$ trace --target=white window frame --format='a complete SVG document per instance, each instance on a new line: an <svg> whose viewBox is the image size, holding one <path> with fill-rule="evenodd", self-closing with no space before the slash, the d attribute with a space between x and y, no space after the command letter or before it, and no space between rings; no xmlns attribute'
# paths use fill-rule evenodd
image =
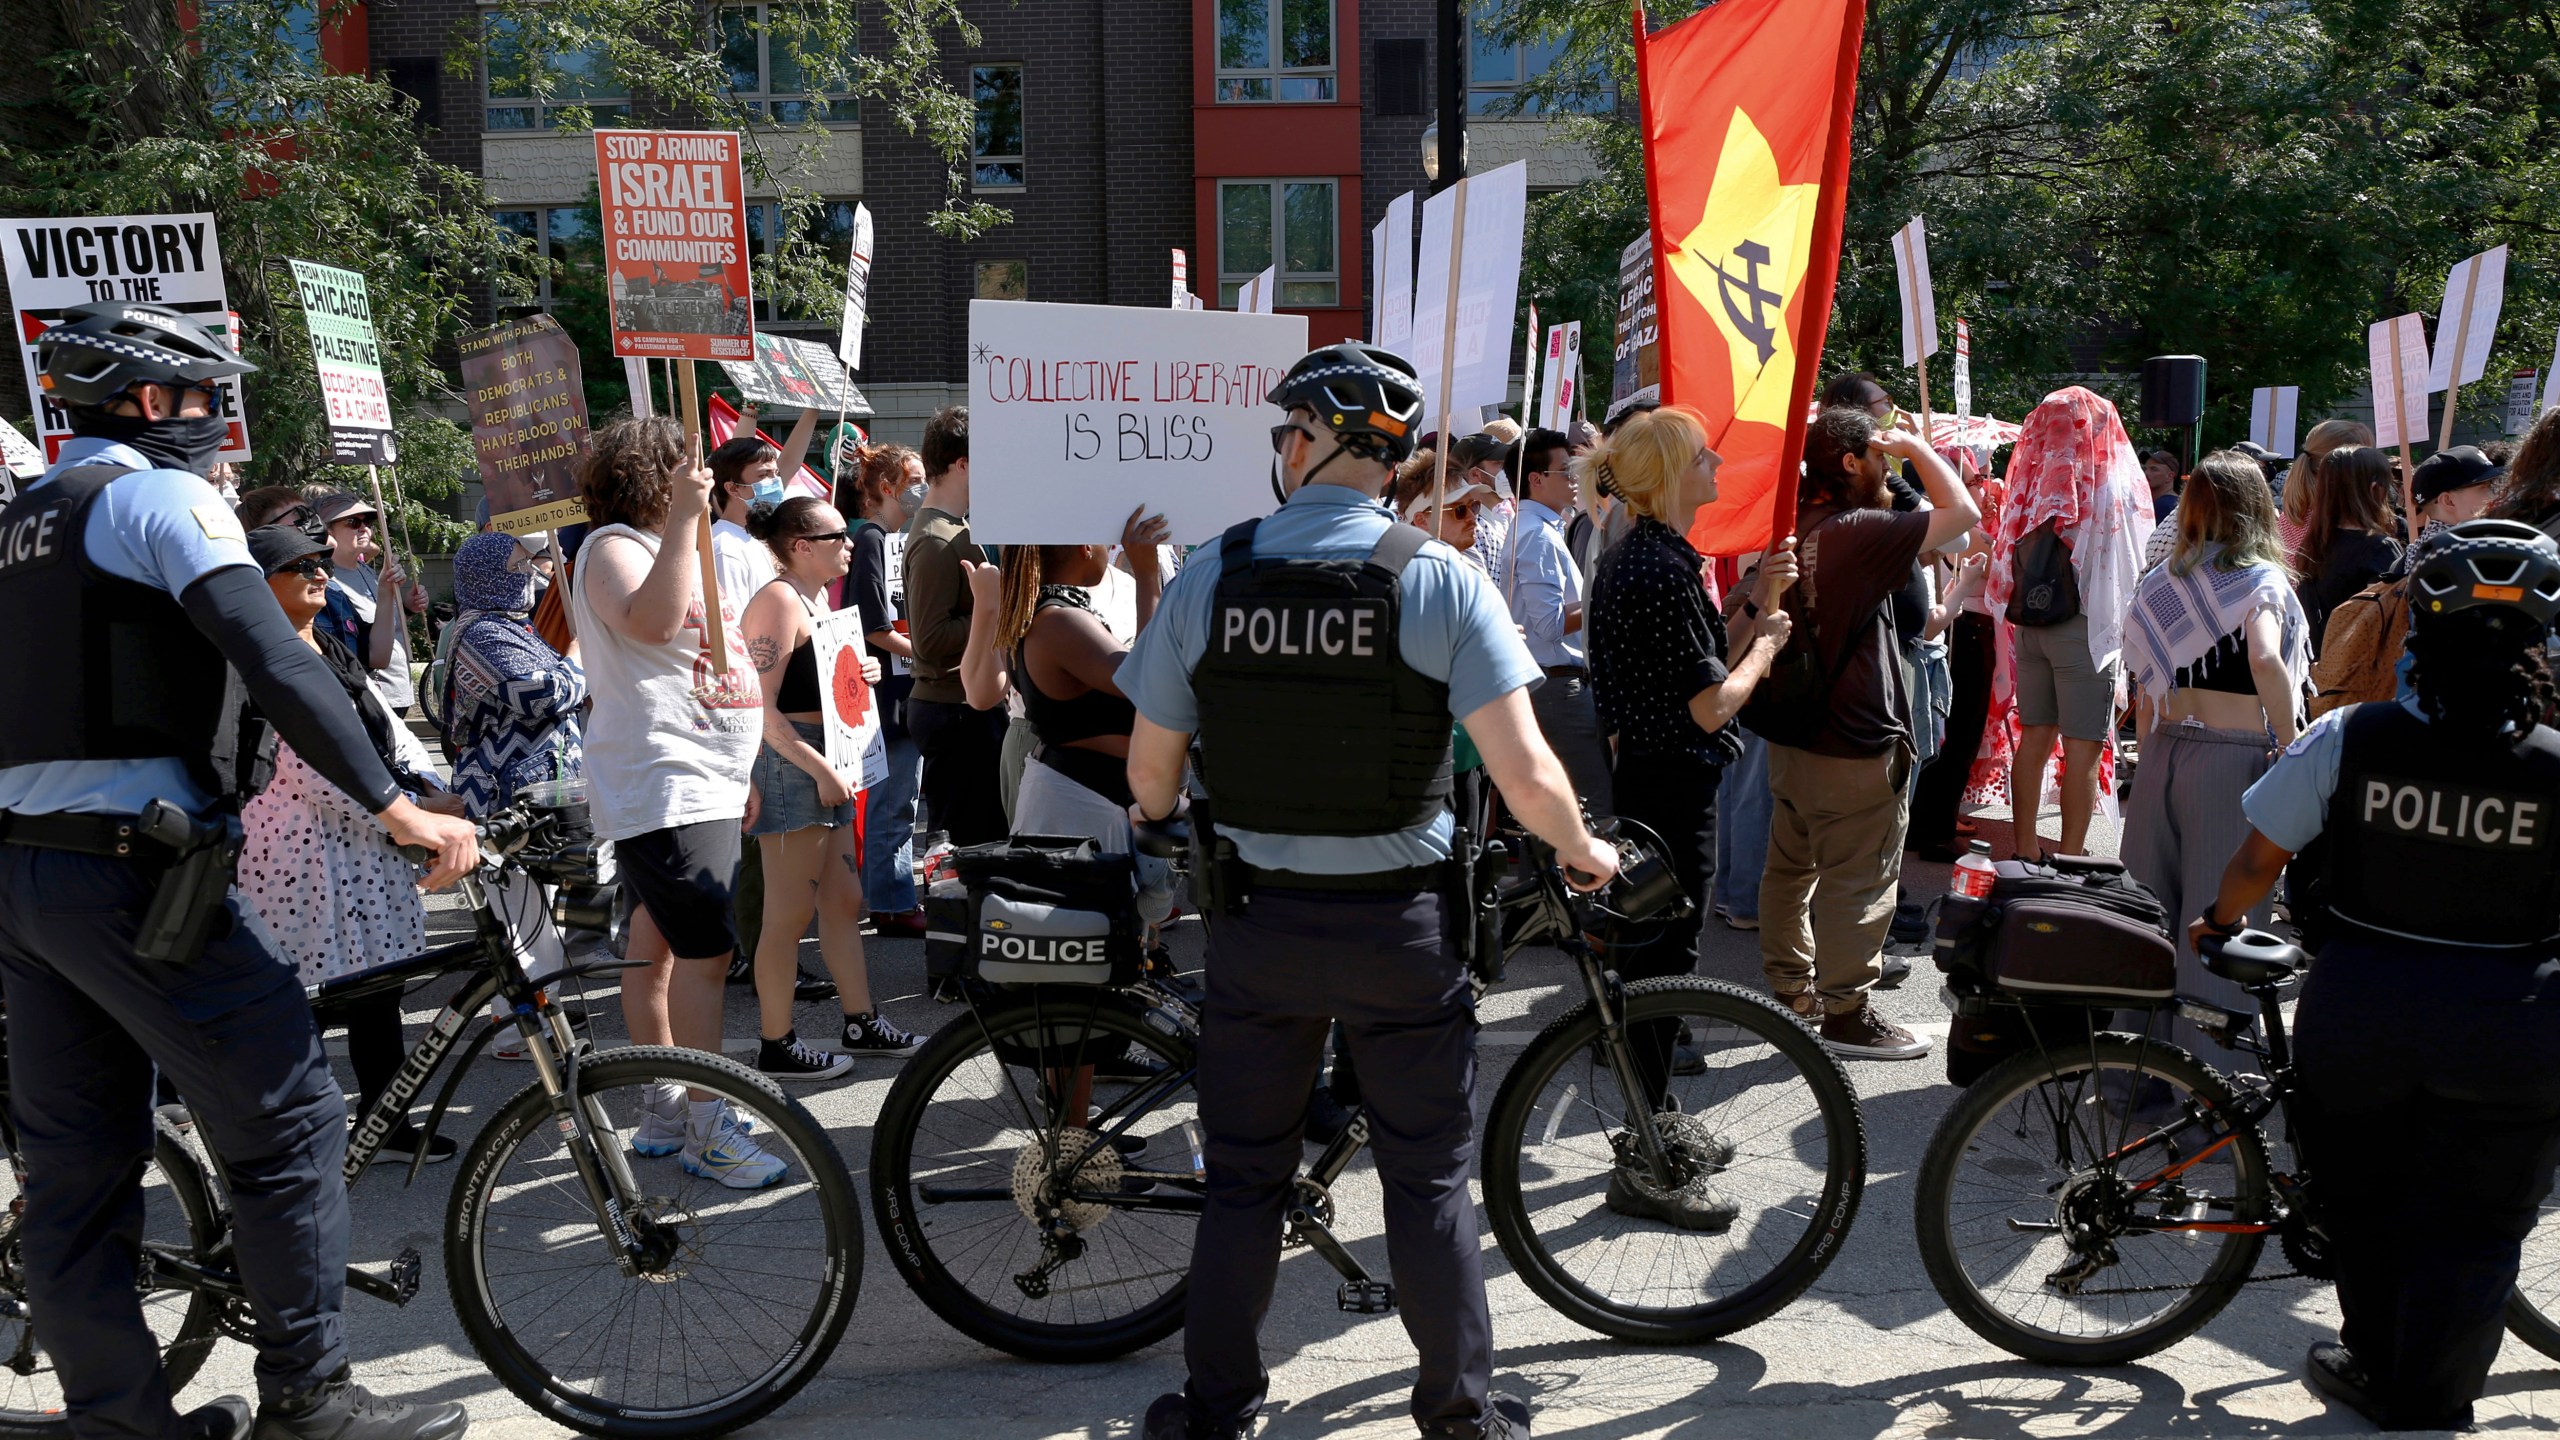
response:
<svg viewBox="0 0 2560 1440"><path fill-rule="evenodd" d="M1230 188L1267 187L1271 206L1271 251L1267 266L1275 271L1275 308L1302 309L1333 309L1341 307L1341 185L1338 177L1318 176L1241 177L1217 181L1218 309L1234 309L1237 291L1256 277L1263 266L1243 271L1231 268L1227 259L1224 196ZM1287 269L1286 195L1292 185L1321 185L1332 192L1333 228L1329 240L1334 251L1334 268L1323 272L1295 272ZM1321 302L1292 301L1286 295L1290 284L1329 284L1333 290L1332 299Z"/></svg>
<svg viewBox="0 0 2560 1440"><path fill-rule="evenodd" d="M1028 65L1019 61L999 61L971 65L972 139L969 171L972 190L1017 193L1028 188ZM976 147L977 88L980 71L1010 70L1015 72L1021 151L1009 154L997 153L979 154ZM1020 172L1020 178L1011 182L982 180L979 173L981 165L1012 165Z"/></svg>
<svg viewBox="0 0 2560 1440"><path fill-rule="evenodd" d="M1282 52L1282 29L1285 0L1266 0L1266 53L1275 63L1262 67L1229 69L1222 64L1216 69L1214 94L1217 104L1282 105L1333 103L1338 97L1338 78L1341 43L1338 6L1327 0L1326 32L1329 58L1321 66L1287 67L1276 63ZM1322 95L1293 98L1281 95L1284 83L1293 80L1321 81ZM1214 0L1212 44L1222 48L1225 22L1225 0ZM1263 81L1270 93L1259 97L1229 94L1231 84L1239 86Z"/></svg>
<svg viewBox="0 0 2560 1440"><path fill-rule="evenodd" d="M771 88L774 67L773 42L767 21L770 11L780 7L768 0L724 0L713 8L712 22L715 41L725 50L726 36L722 29L723 18L731 11L753 11L752 22L757 50L758 86L751 90L728 89L729 96L762 120L783 126L798 126L802 121L773 121L772 108L775 104L799 102L856 107L852 118L837 118L832 112L820 123L831 129L859 129L859 100L848 93L826 93L806 91L778 92Z"/></svg>

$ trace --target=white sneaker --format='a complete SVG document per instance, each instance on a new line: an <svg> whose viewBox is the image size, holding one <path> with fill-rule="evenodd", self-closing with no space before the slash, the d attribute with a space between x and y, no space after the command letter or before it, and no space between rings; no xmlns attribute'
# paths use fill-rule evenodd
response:
<svg viewBox="0 0 2560 1440"><path fill-rule="evenodd" d="M786 1176L789 1164L765 1152L748 1137L725 1101L691 1103L680 1164L688 1174L713 1180L732 1189L761 1189L780 1182Z"/></svg>
<svg viewBox="0 0 2560 1440"><path fill-rule="evenodd" d="M676 1154L686 1143L685 1110L686 1102L682 1087L671 1083L651 1085L642 1093L640 1122L631 1139L631 1148L638 1155L653 1158Z"/></svg>

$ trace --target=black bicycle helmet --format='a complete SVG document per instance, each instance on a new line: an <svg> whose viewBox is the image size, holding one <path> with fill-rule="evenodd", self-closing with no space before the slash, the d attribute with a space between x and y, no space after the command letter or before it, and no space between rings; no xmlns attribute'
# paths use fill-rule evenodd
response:
<svg viewBox="0 0 2560 1440"><path fill-rule="evenodd" d="M2510 614L2540 630L2549 628L2560 614L2560 546L2536 527L2509 520L2475 519L2423 539L2411 575L2411 595L2417 616L2430 617L2480 610L2482 622L2504 629Z"/></svg>
<svg viewBox="0 0 2560 1440"><path fill-rule="evenodd" d="M1424 401L1413 364L1394 353L1358 342L1345 342L1313 351L1295 364L1269 394L1270 401L1286 410L1305 408L1335 435L1343 448L1380 463L1395 464L1412 454Z"/></svg>
<svg viewBox="0 0 2560 1440"><path fill-rule="evenodd" d="M50 399L73 408L105 405L134 384L199 385L257 369L192 319L160 305L93 302L71 308L36 340L40 387Z"/></svg>

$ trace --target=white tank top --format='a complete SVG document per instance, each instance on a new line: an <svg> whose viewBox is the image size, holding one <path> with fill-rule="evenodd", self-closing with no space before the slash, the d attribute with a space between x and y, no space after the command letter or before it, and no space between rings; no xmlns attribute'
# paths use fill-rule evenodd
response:
<svg viewBox="0 0 2560 1440"><path fill-rule="evenodd" d="M671 826L742 818L762 726L762 697L743 647L734 608L719 600L729 662L728 684L721 688L710 661L699 595L674 640L665 644L646 644L601 623L587 594L589 565L574 569L570 601L593 707L585 731L585 766L593 823L602 837L619 841ZM616 523L597 529L584 543L590 553L610 536L627 536L656 557L662 537Z"/></svg>

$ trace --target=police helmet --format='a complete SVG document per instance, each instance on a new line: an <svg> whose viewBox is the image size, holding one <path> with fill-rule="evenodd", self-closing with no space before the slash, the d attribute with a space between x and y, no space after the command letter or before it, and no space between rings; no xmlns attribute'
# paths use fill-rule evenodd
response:
<svg viewBox="0 0 2560 1440"><path fill-rule="evenodd" d="M1391 352L1354 341L1317 349L1296 362L1270 393L1271 401L1285 410L1305 408L1348 450L1391 465L1411 455L1424 401L1413 364Z"/></svg>
<svg viewBox="0 0 2560 1440"><path fill-rule="evenodd" d="M2422 541L2411 574L2411 596L2417 615L2423 618L2479 610L2483 622L2502 629L2518 620L2546 630L2560 614L2560 546L2536 527L2509 520L2481 519L2461 523Z"/></svg>
<svg viewBox="0 0 2560 1440"><path fill-rule="evenodd" d="M255 367L186 315L160 305L93 302L71 308L36 340L40 387L50 399L70 407L104 406L131 386L142 383L185 386L208 385L222 377L254 371Z"/></svg>

